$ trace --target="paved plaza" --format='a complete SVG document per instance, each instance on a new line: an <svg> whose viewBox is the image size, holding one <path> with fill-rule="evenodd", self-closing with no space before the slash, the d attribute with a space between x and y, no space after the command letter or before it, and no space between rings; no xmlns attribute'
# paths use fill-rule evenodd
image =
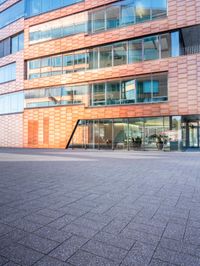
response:
<svg viewBox="0 0 200 266"><path fill-rule="evenodd" d="M98 266L126 266L130 265L141 266L176 265L195 266L200 265L200 153L189 152L185 153L173 152L142 152L110 151L49 150L0 149L0 265L11 266L24 265L47 266Z"/></svg>

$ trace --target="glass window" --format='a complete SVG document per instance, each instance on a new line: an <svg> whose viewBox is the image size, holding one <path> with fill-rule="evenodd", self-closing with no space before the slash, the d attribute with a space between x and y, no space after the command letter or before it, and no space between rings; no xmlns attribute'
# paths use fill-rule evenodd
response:
<svg viewBox="0 0 200 266"><path fill-rule="evenodd" d="M58 67L62 66L62 56L54 56L56 57L52 57L52 66L54 67Z"/></svg>
<svg viewBox="0 0 200 266"><path fill-rule="evenodd" d="M89 55L89 68L92 69L97 69L98 67L98 60L99 62L98 57L98 48L93 48L95 49L90 50Z"/></svg>
<svg viewBox="0 0 200 266"><path fill-rule="evenodd" d="M122 81L121 88L121 103L124 104L135 103L136 101L136 89L135 80L129 80L127 81Z"/></svg>
<svg viewBox="0 0 200 266"><path fill-rule="evenodd" d="M107 103L107 105L120 104L120 82L108 82L106 87L107 87L106 93L107 99L106 105Z"/></svg>
<svg viewBox="0 0 200 266"><path fill-rule="evenodd" d="M152 19L165 17L167 13L167 1L165 0L155 0L157 1L152 1Z"/></svg>
<svg viewBox="0 0 200 266"><path fill-rule="evenodd" d="M93 87L93 94L92 105L105 105L105 83L101 83L103 84L94 84Z"/></svg>
<svg viewBox="0 0 200 266"><path fill-rule="evenodd" d="M74 71L74 55L72 54L70 55L64 55L63 58L63 72L65 73L69 73Z"/></svg>
<svg viewBox="0 0 200 266"><path fill-rule="evenodd" d="M135 1L136 15L136 23L137 23L149 20L151 19L151 0L137 0Z"/></svg>
<svg viewBox="0 0 200 266"><path fill-rule="evenodd" d="M15 92L17 93L12 93L1 95L0 96L0 114L7 114L12 113L23 112L24 106L24 93L22 92Z"/></svg>
<svg viewBox="0 0 200 266"><path fill-rule="evenodd" d="M113 45L113 58L114 56L113 60L114 66L120 65L127 64L127 43L121 43Z"/></svg>
<svg viewBox="0 0 200 266"><path fill-rule="evenodd" d="M63 62L64 62L64 66L72 66L74 63L74 56L72 55L64 55Z"/></svg>
<svg viewBox="0 0 200 266"><path fill-rule="evenodd" d="M141 39L136 39L138 40L129 41L129 63L133 63L137 62L142 61L143 57L142 59L142 44L143 40Z"/></svg>
<svg viewBox="0 0 200 266"><path fill-rule="evenodd" d="M40 68L40 59L35 59L37 60L33 60L29 61L29 69L35 69Z"/></svg>
<svg viewBox="0 0 200 266"><path fill-rule="evenodd" d="M5 10L1 12L0 13L0 28L2 28L11 23L15 21L24 16L24 1L22 0L11 6Z"/></svg>
<svg viewBox="0 0 200 266"><path fill-rule="evenodd" d="M153 75L152 80L152 86L153 100L154 102L159 101L166 101L167 99L167 94L168 96L167 89L168 85L167 84L167 75L165 74L160 74L156 75Z"/></svg>
<svg viewBox="0 0 200 266"><path fill-rule="evenodd" d="M159 45L158 36L154 36L150 37L144 38L144 60L149 60L158 59L159 57Z"/></svg>
<svg viewBox="0 0 200 266"><path fill-rule="evenodd" d="M114 28L115 28L119 27L120 19L120 10L119 6L113 6L109 7L106 11L106 25L107 29Z"/></svg>
<svg viewBox="0 0 200 266"><path fill-rule="evenodd" d="M10 52L15 53L18 51L22 50L24 47L24 33L21 33L11 38L11 45L12 51Z"/></svg>
<svg viewBox="0 0 200 266"><path fill-rule="evenodd" d="M4 44L2 40L0 43L0 58L4 56Z"/></svg>
<svg viewBox="0 0 200 266"><path fill-rule="evenodd" d="M137 102L151 102L152 96L152 81L151 77L140 77L142 78L138 78L136 82L137 94Z"/></svg>
<svg viewBox="0 0 200 266"><path fill-rule="evenodd" d="M51 60L52 62L51 61L52 66L51 71L53 76L54 75L61 75L62 73L62 57L61 55L59 56L53 56Z"/></svg>
<svg viewBox="0 0 200 266"><path fill-rule="evenodd" d="M171 40L170 35L168 32L167 34L163 34L160 36L161 44L161 58L167 58L171 56Z"/></svg>
<svg viewBox="0 0 200 266"><path fill-rule="evenodd" d="M47 67L51 66L51 58L49 57L45 58L42 58L41 61L41 69L43 67Z"/></svg>
<svg viewBox="0 0 200 266"><path fill-rule="evenodd" d="M83 1L85 0L49 0L27 0L26 3L26 16L28 17L41 14L42 13L43 13L56 9L73 4Z"/></svg>
<svg viewBox="0 0 200 266"><path fill-rule="evenodd" d="M112 66L112 46L110 45L111 46L107 46L101 47L99 48L100 58L100 68L103 68Z"/></svg>
<svg viewBox="0 0 200 266"><path fill-rule="evenodd" d="M180 54L180 42L179 31L174 31L176 32L172 32L171 35L171 56L174 57L179 56Z"/></svg>
<svg viewBox="0 0 200 266"><path fill-rule="evenodd" d="M74 64L76 65L81 64L85 64L86 62L86 58L85 53L81 54L75 54L74 57Z"/></svg>
<svg viewBox="0 0 200 266"><path fill-rule="evenodd" d="M180 49L181 55L185 55L199 53L200 51L200 25L195 25L195 26L183 28L180 31L179 29L180 43Z"/></svg>
<svg viewBox="0 0 200 266"><path fill-rule="evenodd" d="M10 54L11 52L10 42L10 38L8 38L3 41L4 51L4 56L6 56Z"/></svg>
<svg viewBox="0 0 200 266"><path fill-rule="evenodd" d="M12 81L16 79L16 63L14 63L1 67L0 68L0 83L2 83Z"/></svg>
<svg viewBox="0 0 200 266"><path fill-rule="evenodd" d="M16 53L18 50L18 36L16 36L12 38L12 53Z"/></svg>
<svg viewBox="0 0 200 266"><path fill-rule="evenodd" d="M101 31L105 30L106 25L105 24L105 10L99 10L101 11L97 11L93 13L93 26L92 31L95 32Z"/></svg>
<svg viewBox="0 0 200 266"><path fill-rule="evenodd" d="M135 6L132 0L127 0L129 1L125 1L124 5L122 5L121 10L121 25L123 25L134 24L135 22Z"/></svg>

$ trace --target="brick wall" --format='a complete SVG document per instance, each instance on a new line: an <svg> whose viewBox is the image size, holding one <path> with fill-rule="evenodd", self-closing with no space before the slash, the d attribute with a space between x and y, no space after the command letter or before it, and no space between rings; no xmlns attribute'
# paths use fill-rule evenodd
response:
<svg viewBox="0 0 200 266"><path fill-rule="evenodd" d="M0 115L0 147L22 147L23 145L23 114L12 114L8 115Z"/></svg>
<svg viewBox="0 0 200 266"><path fill-rule="evenodd" d="M0 147L23 147L23 114L10 114L8 115L0 115ZM0 84L0 94L3 94L23 90L24 86L24 51L20 51L16 53L9 55L0 59L0 67L11 63L16 62L16 81L7 82L7 83ZM23 31L24 27L24 19L20 19L15 22L1 29L0 30L0 40L4 39ZM0 12L18 1L19 0L9 0L0 6Z"/></svg>

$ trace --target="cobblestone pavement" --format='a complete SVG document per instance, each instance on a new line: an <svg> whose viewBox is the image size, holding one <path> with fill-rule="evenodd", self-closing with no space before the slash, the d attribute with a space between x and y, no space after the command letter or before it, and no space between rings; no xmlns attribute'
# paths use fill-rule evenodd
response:
<svg viewBox="0 0 200 266"><path fill-rule="evenodd" d="M88 151L40 150L0 149L0 265L11 266L19 265L56 266L72 265L77 266L94 266L99 265L103 266L132 265L141 266L176 265L195 266L200 265L200 153L136 152Z"/></svg>

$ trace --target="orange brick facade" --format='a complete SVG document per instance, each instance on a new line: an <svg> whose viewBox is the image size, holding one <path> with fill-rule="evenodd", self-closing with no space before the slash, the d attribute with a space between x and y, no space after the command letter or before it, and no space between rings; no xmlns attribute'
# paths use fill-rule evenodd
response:
<svg viewBox="0 0 200 266"><path fill-rule="evenodd" d="M16 114L0 115L0 147L23 147L23 113ZM17 80L1 84L0 85L0 95L14 92L18 91L22 91L24 88L24 52L23 50L14 54L10 54L5 57L0 58L0 67L16 62L16 79ZM0 41L1 41L11 36L15 35L24 30L24 19L22 18L13 23L1 29L0 30ZM0 7L0 12L6 9L14 4L18 2L18 0L10 0L3 3Z"/></svg>
<svg viewBox="0 0 200 266"><path fill-rule="evenodd" d="M11 25L0 30L0 35L2 39L16 32L20 31L24 28L24 51L7 57L0 60L0 66L13 61L17 61L17 78L15 82L11 82L7 84L0 85L0 94L23 89L38 89L52 86L86 84L110 80L115 80L138 75L164 72L168 72L168 101L161 103L155 103L101 107L89 107L82 104L78 105L71 105L59 107L39 108L25 109L23 116L23 130L19 129L19 134L23 133L23 137L19 136L19 141L17 146L41 148L65 148L71 136L75 126L78 120L83 119L122 118L135 117L144 117L200 114L200 54L188 55L158 60L142 62L138 63L87 71L29 80L25 77L27 60L34 59L45 56L70 52L78 50L130 39L158 33L198 24L200 24L200 2L196 0L168 0L168 16L162 19L151 21L103 32L96 34L80 34L40 43L32 45L29 44L29 27L45 22L77 13L85 11L111 3L118 1L104 0L95 1L89 0L85 1L31 18L25 20L21 19ZM21 123L21 115L16 115L16 119ZM8 119L10 124L10 116L4 116L4 120ZM0 140L0 145L4 145L5 142ZM15 1L10 0L7 2L14 3ZM5 3L1 8L8 5ZM20 143L23 138L23 144Z"/></svg>

